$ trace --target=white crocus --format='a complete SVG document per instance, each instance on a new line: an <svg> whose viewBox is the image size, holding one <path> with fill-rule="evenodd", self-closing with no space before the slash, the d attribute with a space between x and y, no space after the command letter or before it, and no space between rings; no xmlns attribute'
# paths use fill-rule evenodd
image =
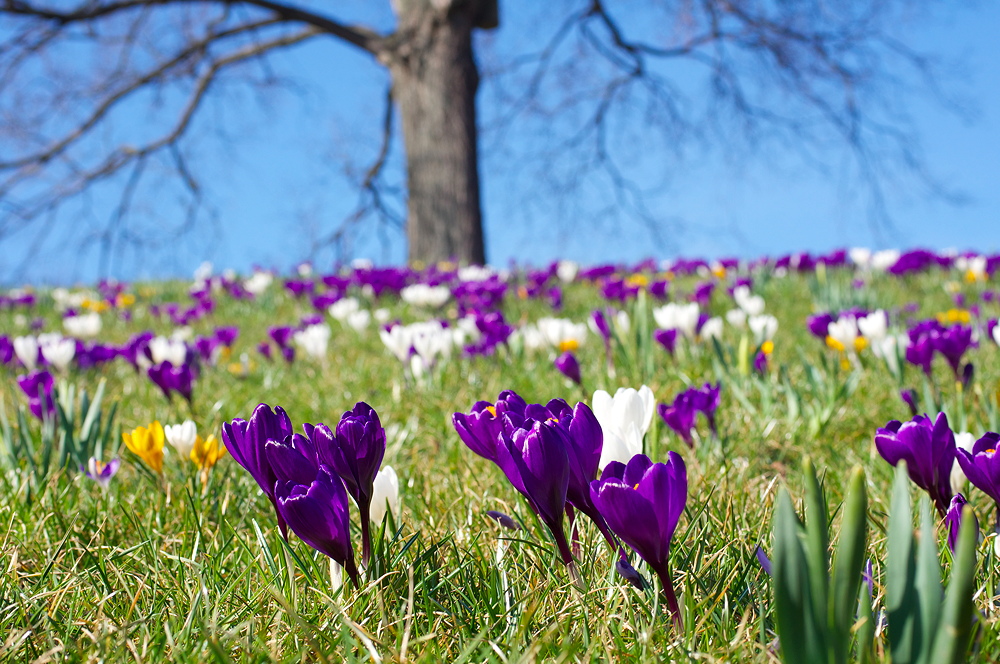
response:
<svg viewBox="0 0 1000 664"><path fill-rule="evenodd" d="M874 271L885 271L896 263L899 259L901 254L898 250L882 250L871 255L870 265Z"/></svg>
<svg viewBox="0 0 1000 664"><path fill-rule="evenodd" d="M754 336L755 341L758 345L772 340L778 328L778 320L773 316L764 314L760 315L750 316L748 320L748 326L751 332Z"/></svg>
<svg viewBox="0 0 1000 664"><path fill-rule="evenodd" d="M294 342L302 348L305 353L315 358L325 358L331 333L330 327L325 324L314 324L294 333L293 338Z"/></svg>
<svg viewBox="0 0 1000 664"><path fill-rule="evenodd" d="M164 432L167 442L177 451L181 458L188 459L195 445L197 437L197 428L195 423L190 420L185 420L182 424L168 425L164 427Z"/></svg>
<svg viewBox="0 0 1000 664"><path fill-rule="evenodd" d="M98 313L94 312L73 316L64 319L63 324L67 333L72 336L82 338L91 338L96 336L100 333L102 326L102 322Z"/></svg>
<svg viewBox="0 0 1000 664"><path fill-rule="evenodd" d="M888 332L888 316L884 310L880 309L870 313L864 317L857 319L857 327L861 335L867 338L869 342L873 343L881 340L885 338Z"/></svg>
<svg viewBox="0 0 1000 664"><path fill-rule="evenodd" d="M400 292L401 299L409 304L422 307L439 308L447 302L451 295L450 290L445 286L432 286L425 284L414 284L403 288Z"/></svg>
<svg viewBox="0 0 1000 664"><path fill-rule="evenodd" d="M619 310L614 316L613 323L619 336L623 337L629 333L631 326L629 314L623 310Z"/></svg>
<svg viewBox="0 0 1000 664"><path fill-rule="evenodd" d="M387 349L401 361L405 363L409 360L412 344L406 326L398 324L393 326L388 330L384 329L380 329L380 337Z"/></svg>
<svg viewBox="0 0 1000 664"><path fill-rule="evenodd" d="M584 344L588 330L586 323L576 323L568 319L551 317L543 317L537 321L536 327L548 344L553 347L572 350Z"/></svg>
<svg viewBox="0 0 1000 664"><path fill-rule="evenodd" d="M355 297L345 297L330 305L327 312L334 318L340 321L345 321L349 315L360 310L360 303Z"/></svg>
<svg viewBox="0 0 1000 664"><path fill-rule="evenodd" d="M676 329L689 338L693 339L696 333L700 312L700 306L695 302L685 304L669 303L652 310L654 318L659 328L669 330Z"/></svg>
<svg viewBox="0 0 1000 664"><path fill-rule="evenodd" d="M355 330L355 331L362 332L368 328L371 322L372 316L371 312L365 308L351 313L346 317L345 324Z"/></svg>
<svg viewBox="0 0 1000 664"><path fill-rule="evenodd" d="M38 340L33 336L29 335L14 338L13 343L14 353L22 364L31 372L37 366L39 347Z"/></svg>
<svg viewBox="0 0 1000 664"><path fill-rule="evenodd" d="M392 514L394 520L398 525L401 513L401 500L399 492L399 482L397 474L391 466L386 465L379 470L374 479L371 501L370 520L376 524L381 524L388 509Z"/></svg>
<svg viewBox="0 0 1000 664"><path fill-rule="evenodd" d="M270 286L274 279L273 275L267 272L259 271L255 271L251 277L246 280L243 285L248 292L256 296L261 294Z"/></svg>
<svg viewBox="0 0 1000 664"><path fill-rule="evenodd" d="M727 322L733 327L738 329L742 329L746 327L747 315L743 309L739 308L734 308L725 313L725 317Z"/></svg>
<svg viewBox="0 0 1000 664"><path fill-rule="evenodd" d="M613 397L603 389L595 392L592 399L592 409L596 418L600 424L604 435L604 444L599 465L602 470L611 461L628 462L634 455L642 452L642 441L651 424L655 406L655 399L651 389L644 384L639 390L632 388L619 388Z"/></svg>
<svg viewBox="0 0 1000 664"><path fill-rule="evenodd" d="M712 339L721 339L723 328L723 322L721 317L716 316L709 319L703 324L699 332L699 335L701 339L706 341Z"/></svg>
<svg viewBox="0 0 1000 664"><path fill-rule="evenodd" d="M573 261L567 260L560 260L556 269L557 276L562 283L570 283L574 281L579 269L579 264Z"/></svg>
<svg viewBox="0 0 1000 664"><path fill-rule="evenodd" d="M45 360L59 371L66 371L75 356L76 347L76 343L73 339L60 337L56 334L54 339L51 335L46 335L45 343L41 343L41 337L40 342L41 353Z"/></svg>
<svg viewBox="0 0 1000 664"><path fill-rule="evenodd" d="M995 343L1000 344L1000 324L993 327L992 333L992 337Z"/></svg>
<svg viewBox="0 0 1000 664"><path fill-rule="evenodd" d="M872 258L872 253L870 249L861 247L850 248L848 252L851 263L860 268L867 268Z"/></svg>
<svg viewBox="0 0 1000 664"><path fill-rule="evenodd" d="M954 494L960 493L965 494L967 478L962 469L957 459L953 463L950 478L950 483ZM968 432L954 433L956 446L971 453L976 440L975 436Z"/></svg>
<svg viewBox="0 0 1000 664"><path fill-rule="evenodd" d="M762 296L752 294L748 286L742 285L734 290L733 296L737 305L750 316L755 316L763 313L765 306L765 302Z"/></svg>
<svg viewBox="0 0 1000 664"><path fill-rule="evenodd" d="M159 364L165 361L169 361L173 366L177 367L183 365L185 361L187 353L187 346L182 340L158 336L149 341L149 346L148 346L153 364Z"/></svg>
<svg viewBox="0 0 1000 664"><path fill-rule="evenodd" d="M856 348L855 343L859 335L859 333L856 319L850 316L842 316L836 321L829 324L828 331L828 337L840 344L843 349L849 352L854 352Z"/></svg>

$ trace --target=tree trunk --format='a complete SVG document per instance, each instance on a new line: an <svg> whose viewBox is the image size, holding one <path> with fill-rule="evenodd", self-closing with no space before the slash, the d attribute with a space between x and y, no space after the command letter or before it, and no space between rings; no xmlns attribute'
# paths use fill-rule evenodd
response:
<svg viewBox="0 0 1000 664"><path fill-rule="evenodd" d="M400 8L400 40L387 63L392 76L394 97L401 115L407 166L408 196L407 230L410 262L430 263L447 260L479 264L485 263L478 165L476 110L475 101L479 78L472 48L472 31L479 19L475 2L455 3L447 10L440 9L427 0L410 0Z"/></svg>

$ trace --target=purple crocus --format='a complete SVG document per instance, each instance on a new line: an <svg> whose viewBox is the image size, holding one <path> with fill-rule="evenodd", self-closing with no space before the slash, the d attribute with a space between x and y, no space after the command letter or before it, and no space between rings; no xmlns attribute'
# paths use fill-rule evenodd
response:
<svg viewBox="0 0 1000 664"><path fill-rule="evenodd" d="M195 373L191 364L186 362L176 367L169 361L165 361L148 368L147 373L152 382L157 385L169 400L174 391L179 392L190 404L192 396Z"/></svg>
<svg viewBox="0 0 1000 664"><path fill-rule="evenodd" d="M1000 458L996 454L998 445L1000 445L1000 434L993 432L988 432L973 445L971 452L961 448L956 448L957 460L963 472L970 482L993 499L1000 510Z"/></svg>
<svg viewBox="0 0 1000 664"><path fill-rule="evenodd" d="M961 380L961 364L963 355L971 348L977 346L972 338L973 330L971 326L954 325L947 328L938 335L936 340L935 349L945 357L952 369L956 381Z"/></svg>
<svg viewBox="0 0 1000 664"><path fill-rule="evenodd" d="M811 334L825 342L830 324L834 322L835 318L828 311L814 315L810 315L807 319L807 326Z"/></svg>
<svg viewBox="0 0 1000 664"><path fill-rule="evenodd" d="M563 518L566 506L566 497L570 479L570 463L567 451L567 434L556 422L529 420L524 421L528 428L513 426L508 430L501 431L497 446L497 463L515 488L528 500L529 504L552 534L563 562L571 568L571 574L575 574L573 567L573 557L563 529Z"/></svg>
<svg viewBox="0 0 1000 664"><path fill-rule="evenodd" d="M291 480L277 480L274 492L278 514L304 542L342 565L356 586L358 578L350 536L349 504L344 482L325 465L320 464L313 480L302 484Z"/></svg>
<svg viewBox="0 0 1000 664"><path fill-rule="evenodd" d="M912 389L904 389L900 391L900 396L903 401L910 409L911 417L915 417L918 413L918 409L916 401L916 392Z"/></svg>
<svg viewBox="0 0 1000 664"><path fill-rule="evenodd" d="M654 338L660 345L664 347L672 357L675 353L678 330L676 329L657 329L653 334Z"/></svg>
<svg viewBox="0 0 1000 664"><path fill-rule="evenodd" d="M18 375L17 380L18 385L28 398L29 410L37 418L44 419L54 413L55 407L53 398L54 380L52 375L46 370L38 370L25 375Z"/></svg>
<svg viewBox="0 0 1000 664"><path fill-rule="evenodd" d="M627 465L614 461L606 466L601 480L593 481L590 486L592 500L612 531L616 534L642 558L658 576L676 627L681 630L681 616L669 569L669 553L670 543L686 503L687 495L687 479L686 468L682 458L674 452L668 452L668 463L654 463L644 455L635 455Z"/></svg>
<svg viewBox="0 0 1000 664"><path fill-rule="evenodd" d="M565 376L578 385L582 385L582 379L580 366L574 354L570 351L566 351L556 358L553 365Z"/></svg>
<svg viewBox="0 0 1000 664"><path fill-rule="evenodd" d="M672 404L660 403L657 408L661 419L693 450L694 444L692 433L695 426L696 412L685 392L676 397Z"/></svg>
<svg viewBox="0 0 1000 664"><path fill-rule="evenodd" d="M107 489L111 480L117 472L120 466L120 460L116 458L105 463L91 456L86 467L80 465L80 471L84 473L88 478L97 482L102 489Z"/></svg>
<svg viewBox="0 0 1000 664"><path fill-rule="evenodd" d="M523 416L527 403L513 391L506 390L501 392L495 404L484 401L476 402L469 413L453 413L453 424L461 439L474 453L495 463L497 458L496 449L498 436L503 428L503 416L510 411Z"/></svg>
<svg viewBox="0 0 1000 664"><path fill-rule="evenodd" d="M337 426L335 436L326 425L319 424L314 427L308 424L305 428L316 450L319 461L337 473L343 481L347 491L357 503L361 521L363 546L362 563L367 566L371 555L370 512L374 480L384 457L386 446L386 435L376 411L366 403L358 402L352 410L345 412Z"/></svg>
<svg viewBox="0 0 1000 664"><path fill-rule="evenodd" d="M287 526L282 513L278 511L275 496L275 485L277 478L265 450L268 441L283 441L292 434L291 422L283 409L279 406L272 411L268 405L262 403L256 407L249 421L237 418L222 425L222 437L224 445L232 456L254 479L275 507L278 525L283 536L287 541Z"/></svg>
<svg viewBox="0 0 1000 664"><path fill-rule="evenodd" d="M900 460L905 460L910 479L920 487L927 491L942 516L946 513L953 495L950 483L950 475L956 459L956 445L955 438L944 413L940 413L933 423L924 415L917 416L908 422L891 421L884 427L877 430L875 438L876 447L883 458L895 467Z"/></svg>
<svg viewBox="0 0 1000 664"><path fill-rule="evenodd" d="M958 539L960 528L964 526L962 516L964 507L968 502L960 492L952 498L948 509L945 515L945 521L948 527L948 536L947 543L950 550L954 553ZM978 520L973 513L972 518L972 525L978 533L979 527Z"/></svg>
<svg viewBox="0 0 1000 664"><path fill-rule="evenodd" d="M554 399L545 406L548 416L537 417L532 411L538 406L529 406L527 411L538 420L555 420L558 425L568 435L565 439L567 456L569 461L569 481L566 494L566 502L591 519L614 551L620 546L613 538L603 517L593 504L590 489L590 483L598 478L600 460L603 448L603 432L600 424L589 406L581 402L571 409L566 402L560 399Z"/></svg>

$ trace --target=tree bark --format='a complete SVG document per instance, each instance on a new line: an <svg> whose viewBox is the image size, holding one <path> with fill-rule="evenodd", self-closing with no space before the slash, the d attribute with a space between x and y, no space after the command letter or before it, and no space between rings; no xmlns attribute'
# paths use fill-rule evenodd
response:
<svg viewBox="0 0 1000 664"><path fill-rule="evenodd" d="M410 0L400 6L400 38L387 62L392 78L393 94L401 114L408 180L407 229L410 262L430 263L448 260L477 264L485 263L478 165L476 99L479 77L472 50L472 31L483 18L479 2L453 2L443 9L441 0Z"/></svg>

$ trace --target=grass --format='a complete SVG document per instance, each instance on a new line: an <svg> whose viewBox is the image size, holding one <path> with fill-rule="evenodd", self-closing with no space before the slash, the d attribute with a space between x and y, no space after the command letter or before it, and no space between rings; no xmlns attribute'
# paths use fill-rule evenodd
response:
<svg viewBox="0 0 1000 664"><path fill-rule="evenodd" d="M592 336L579 352L587 393L567 384L553 367L550 354L503 350L492 358L452 358L423 389L406 385L398 361L385 350L373 328L361 335L330 320L334 333L326 361L266 362L253 351L270 325L295 324L312 309L275 285L256 301L218 297L215 313L192 326L196 334L227 323L241 326L233 357L249 352L254 366L244 379L220 367L205 367L191 403L168 402L151 383L121 360L92 370L71 370L64 383L93 393L104 380L104 411L117 402L117 418L104 459L121 454L124 464L106 493L72 467L57 468L29 492L27 460L5 457L0 488L0 659L5 661L338 662L401 662L778 661L770 585L753 552L759 543L769 550L772 504L780 484L801 498L801 460L808 454L824 474L834 520L852 466L864 467L871 498L869 552L875 563L878 595L892 470L873 450L875 428L908 415L896 381L868 350L854 367L842 368L835 353L810 336L803 323L809 312L858 302L893 310L915 301L923 318L953 307L947 284L954 283L975 303L982 288L941 271L904 278L874 276L863 289L852 289L850 272L832 272L756 280L769 312L780 320L770 374L763 379L739 374L731 363L740 334L727 326L721 346L683 347L675 360L638 337L623 340L614 379L607 376L600 340ZM584 590L572 584L547 533L499 470L464 447L451 426L450 415L512 388L532 402L589 400L591 390L648 384L662 403L689 384L723 382L719 443L713 446L700 420L701 450L692 452L658 420L646 437L646 452L656 461L675 450L687 460L690 479L688 505L672 544L672 562L684 620L683 634L673 630L659 592L635 590L614 574L614 558L595 529L585 523L580 561ZM191 463L168 455L159 479L120 445L120 432L157 419L165 424L193 418L204 436L234 417L247 417L258 402L284 406L297 428L304 422L334 422L359 399L372 404L389 431L386 458L400 476L403 505L400 523L377 534L375 558L360 588L333 588L328 560L295 538L282 541L270 505L249 475L227 456L202 483ZM939 358L934 381L953 420L964 410L967 430L981 435L994 419L1000 365L995 344L984 338L970 356L978 369L972 387L960 393ZM187 283L139 284L131 323L105 313L102 340L119 343L142 328L169 334L171 326L146 314L148 304L184 300ZM998 575L991 536L980 546L977 605L985 617L976 652L984 662L1000 658L995 622ZM0 368L0 395L12 432L40 439L38 421L14 415L23 405L12 364ZM602 302L592 284L577 283L565 288L563 316L580 321ZM529 321L551 313L543 303L510 295L504 307L508 321ZM44 317L47 329L62 329L49 297L43 292L31 315ZM484 516L488 509L512 514L526 529L505 532ZM407 322L427 316L388 296L378 303ZM969 495L982 523L992 523L992 504L977 489ZM734 305L719 286L711 310L720 315ZM16 311L0 311L0 329L17 332ZM922 390L920 371L909 366L906 385ZM650 303L641 300L632 311L634 328ZM694 282L679 279L672 291L689 292ZM854 391L837 393L849 381Z"/></svg>

